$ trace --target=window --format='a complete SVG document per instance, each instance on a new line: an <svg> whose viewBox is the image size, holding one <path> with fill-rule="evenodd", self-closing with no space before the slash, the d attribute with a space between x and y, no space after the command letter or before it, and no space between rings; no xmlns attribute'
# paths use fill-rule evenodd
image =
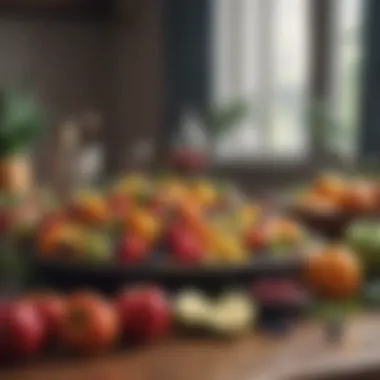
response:
<svg viewBox="0 0 380 380"><path fill-rule="evenodd" d="M346 153L351 154L356 152L358 148L356 144L357 140L357 129L359 110L360 90L359 92L362 58L362 47L363 15L367 2L362 0L336 0L336 30L333 48L335 52L333 67L333 72L332 105L341 128L336 134L334 144L336 148Z"/></svg>
<svg viewBox="0 0 380 380"><path fill-rule="evenodd" d="M212 97L214 102L222 105L238 98L252 105L252 112L242 123L229 129L218 140L216 146L216 155L218 160L223 161L254 159L301 159L306 157L310 151L310 145L307 121L307 110L313 99L311 88L311 47L311 5L313 0L213 0L212 69ZM329 36L331 54L326 55L331 61L331 96L328 100L341 128L334 132L334 143L343 150L352 152L354 145L357 108L358 76L361 52L360 30L363 0L332 0L334 4L333 36Z"/></svg>

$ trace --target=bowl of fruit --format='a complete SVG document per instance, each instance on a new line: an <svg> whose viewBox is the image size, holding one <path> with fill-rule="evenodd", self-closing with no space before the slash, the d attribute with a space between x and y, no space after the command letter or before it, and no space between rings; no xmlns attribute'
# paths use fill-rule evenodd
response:
<svg viewBox="0 0 380 380"><path fill-rule="evenodd" d="M322 174L314 180L312 184L298 193L295 201L291 201L290 214L311 229L329 238L339 238L343 236L346 229L356 219L365 217L370 218L377 217L380 213L379 194L379 190L375 183L367 179L345 178L340 175L326 174Z"/></svg>
<svg viewBox="0 0 380 380"><path fill-rule="evenodd" d="M156 179L144 176L130 175L104 191L94 190L80 191L66 204L43 218L35 230L34 242L36 263L44 275L54 279L64 278L68 281L91 281L91 286L97 283L117 285L126 281L139 281L146 280L178 282L206 281L243 279L260 272L297 271L303 247L309 237L300 224L281 215L267 215L260 205L238 195L237 191L227 186L221 186L210 180L174 178Z"/></svg>

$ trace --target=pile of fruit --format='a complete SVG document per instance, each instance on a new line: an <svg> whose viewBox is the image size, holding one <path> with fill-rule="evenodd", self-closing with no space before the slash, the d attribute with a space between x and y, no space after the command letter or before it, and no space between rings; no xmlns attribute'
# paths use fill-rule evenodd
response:
<svg viewBox="0 0 380 380"><path fill-rule="evenodd" d="M49 292L38 292L21 296L0 304L0 358L5 361L29 359L41 355L47 350L67 353L91 355L106 352L122 345L149 343L177 334L196 334L200 332L231 339L251 331L259 324L279 324L281 319L288 311L301 310L310 299L305 289L311 290L315 294L335 300L347 299L357 291L361 283L361 270L357 258L347 249L337 246L326 246L310 254L304 269L306 282L302 285L293 281L284 279L262 279L247 287L246 291L233 289L222 292L217 297L208 295L196 289L184 289L172 296L156 285L143 285L125 288L118 292L115 297L107 298L97 293L86 291L80 291L64 296Z"/></svg>
<svg viewBox="0 0 380 380"><path fill-rule="evenodd" d="M0 237L6 236L19 237L27 236L36 226L45 212L49 212L55 203L51 194L43 190L39 190L27 195L20 196L3 191L2 193L0 190Z"/></svg>
<svg viewBox="0 0 380 380"><path fill-rule="evenodd" d="M61 257L89 262L119 262L125 264L136 264L153 260L159 257L161 262L166 260L187 265L222 263L246 263L263 253L293 253L308 239L300 225L290 219L277 215L268 216L260 206L241 196L235 189L228 185L217 184L205 179L188 179L171 177L158 179L141 175L131 174L104 191L87 190L78 192L69 202L53 213L46 215L36 229L35 238L37 253L41 258L54 258Z"/></svg>
<svg viewBox="0 0 380 380"><path fill-rule="evenodd" d="M349 213L362 214L375 212L380 209L380 190L378 184L372 181L366 179L346 178L340 175L328 174L323 174L316 178L310 187L300 193L297 200L297 206L303 210L314 213Z"/></svg>
<svg viewBox="0 0 380 380"><path fill-rule="evenodd" d="M199 327L219 335L232 338L252 329L255 325L256 307L252 297L245 293L238 291L228 292L219 298L212 300L198 292L186 290L172 298L163 290L155 286L148 285L123 290L113 299L106 298L96 293L85 291L63 296L52 293L28 295L1 305L0 312L0 358L6 361L27 359L42 355L44 351L53 350L60 352L78 354L96 354L108 351L121 345L139 343L149 343L169 336L185 328L192 331Z"/></svg>

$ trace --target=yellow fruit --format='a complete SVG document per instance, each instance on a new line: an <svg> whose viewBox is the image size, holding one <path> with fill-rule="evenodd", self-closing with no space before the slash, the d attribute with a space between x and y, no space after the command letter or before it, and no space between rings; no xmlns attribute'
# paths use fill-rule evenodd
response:
<svg viewBox="0 0 380 380"><path fill-rule="evenodd" d="M247 253L242 244L237 237L235 237L232 235L224 235L220 236L217 244L217 255L223 260L230 262L241 262L245 261L247 257Z"/></svg>
<svg viewBox="0 0 380 380"><path fill-rule="evenodd" d="M144 239L148 242L152 242L158 237L160 230L160 224L156 216L148 211L142 209L138 210L137 209L128 217L126 227L134 233Z"/></svg>
<svg viewBox="0 0 380 380"><path fill-rule="evenodd" d="M192 191L193 198L203 206L209 206L213 205L216 201L217 197L217 193L215 189L211 184L207 183L198 183L194 188Z"/></svg>
<svg viewBox="0 0 380 380"><path fill-rule="evenodd" d="M85 232L83 227L77 224L73 223L68 223L63 226L61 231L60 238L60 243L68 247L73 248L76 252L82 251L85 243Z"/></svg>
<svg viewBox="0 0 380 380"><path fill-rule="evenodd" d="M165 204L174 205L175 205L181 202L187 195L188 197L188 192L185 186L179 182L172 181L174 182L169 182L163 185L160 190L160 197Z"/></svg>
<svg viewBox="0 0 380 380"><path fill-rule="evenodd" d="M61 224L52 226L46 230L42 231L40 235L37 238L37 249L39 254L43 256L48 256L56 254L62 246L64 246L72 248L76 251L81 251L84 245L85 241L83 230L79 225L70 223L63 223Z"/></svg>
<svg viewBox="0 0 380 380"><path fill-rule="evenodd" d="M238 223L240 228L245 230L246 229L254 225L257 221L259 217L260 213L260 208L256 205L244 205L238 212Z"/></svg>
<svg viewBox="0 0 380 380"><path fill-rule="evenodd" d="M138 174L133 174L128 176L127 176L116 183L115 187L114 187L113 191L119 194L131 195L132 196L138 195L144 193L151 185L148 179L144 175Z"/></svg>
<svg viewBox="0 0 380 380"><path fill-rule="evenodd" d="M103 196L95 192L88 190L83 190L78 192L74 198L73 205L73 209L75 217L82 221L86 223L93 224L105 223L109 218L109 211L108 206Z"/></svg>
<svg viewBox="0 0 380 380"><path fill-rule="evenodd" d="M276 219L267 223L266 229L269 236L277 240L290 243L296 243L301 241L303 237L303 230L299 224L291 220L287 219Z"/></svg>

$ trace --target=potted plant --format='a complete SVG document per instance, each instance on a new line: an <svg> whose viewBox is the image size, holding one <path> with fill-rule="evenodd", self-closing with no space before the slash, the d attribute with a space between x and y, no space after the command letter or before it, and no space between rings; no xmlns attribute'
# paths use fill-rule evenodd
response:
<svg viewBox="0 0 380 380"><path fill-rule="evenodd" d="M198 171L205 167L210 158L213 154L215 145L219 137L229 129L235 127L243 118L247 116L247 105L239 100L226 105L206 107L202 109L196 110L187 109L183 112L179 130L175 137L174 142L171 148L171 162L174 167L181 170L193 170Z"/></svg>
<svg viewBox="0 0 380 380"><path fill-rule="evenodd" d="M32 170L29 155L29 150L32 144L40 134L42 130L42 114L35 98L31 93L26 92L22 92L12 89L10 90L0 90L0 191L16 195L21 195L26 193L30 189L32 180Z"/></svg>

